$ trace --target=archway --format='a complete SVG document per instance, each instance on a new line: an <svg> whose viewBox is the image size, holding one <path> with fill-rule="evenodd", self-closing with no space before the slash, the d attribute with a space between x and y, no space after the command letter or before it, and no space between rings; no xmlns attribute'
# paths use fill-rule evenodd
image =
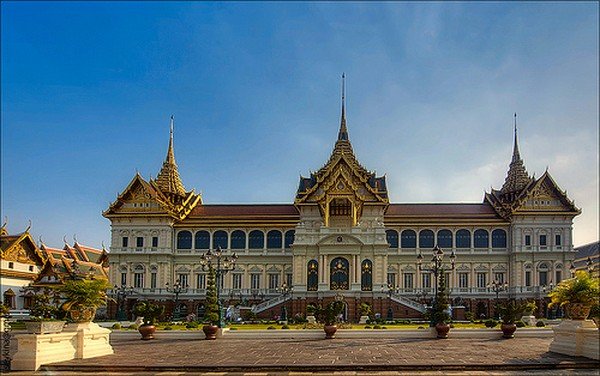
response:
<svg viewBox="0 0 600 376"><path fill-rule="evenodd" d="M342 257L337 257L332 260L330 264L330 290L349 290L349 264L348 260Z"/></svg>

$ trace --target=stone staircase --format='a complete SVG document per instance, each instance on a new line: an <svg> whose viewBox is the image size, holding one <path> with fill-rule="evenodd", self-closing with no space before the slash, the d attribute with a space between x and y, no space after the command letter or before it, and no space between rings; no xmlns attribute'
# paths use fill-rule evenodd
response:
<svg viewBox="0 0 600 376"><path fill-rule="evenodd" d="M397 294L392 294L390 297L391 300L395 302L403 305L413 309L421 313L425 313L426 309L426 306L411 299L401 296Z"/></svg>
<svg viewBox="0 0 600 376"><path fill-rule="evenodd" d="M276 306L291 299L291 295L289 294L285 294L287 295L281 295L261 303L253 306L251 310L252 312L257 314L271 308Z"/></svg>

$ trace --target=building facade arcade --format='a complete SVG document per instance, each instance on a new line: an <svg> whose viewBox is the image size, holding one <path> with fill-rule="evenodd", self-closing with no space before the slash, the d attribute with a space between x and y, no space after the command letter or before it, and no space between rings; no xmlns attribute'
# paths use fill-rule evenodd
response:
<svg viewBox="0 0 600 376"><path fill-rule="evenodd" d="M385 176L379 177L363 167L355 156L347 129L344 102L342 98L341 125L331 156L322 168L306 177L301 177L294 202L289 204L216 205L204 203L200 194L184 189L174 156L172 119L167 156L156 179L146 180L138 174L103 214L111 222L110 279L117 286L133 286L129 307L138 299L160 300L172 310L174 297L165 287L177 281L188 287L177 296L182 313L202 314L206 277L198 258L209 249L220 247L239 256L236 269L225 276L221 295L226 305L251 307L260 317L278 316L284 306L291 315L304 314L307 303L326 302L337 297L347 303L346 318L357 321L359 303L368 301L383 318L420 318L425 304L433 298L434 277L419 270L416 257L421 253L426 261L436 245L456 255L456 268L445 273L456 315L465 310L489 317L496 294L488 288L492 281L509 284L507 290L500 293L500 298L517 297L543 301L550 286L567 277L573 257L572 220L580 212L547 171L538 178L530 177L520 156L515 125L514 149L504 186L486 193L482 203L390 203ZM292 292L282 296L281 287L293 286Z"/></svg>

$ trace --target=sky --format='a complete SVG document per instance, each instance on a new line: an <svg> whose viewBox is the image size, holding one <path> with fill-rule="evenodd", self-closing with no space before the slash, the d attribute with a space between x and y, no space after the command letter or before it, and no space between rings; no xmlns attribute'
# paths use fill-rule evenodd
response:
<svg viewBox="0 0 600 376"><path fill-rule="evenodd" d="M513 113L517 112L520 150L528 172L539 177L547 169L583 213L574 220L574 245L598 241L599 151L599 35L598 3L498 2L467 3L409 2L363 3L296 2L292 3L227 2L1 2L1 215L8 218L9 232L22 232L32 220L32 234L50 246L62 247L64 236L92 246L109 245L111 223L100 215L138 172L148 179L156 176L166 155L170 116L175 115L175 154L185 187L202 193L205 203L293 203L300 173L305 176L325 164L336 140L340 114L340 75L346 73L348 129L356 155L366 168L386 175L391 202L482 202L485 191L502 186L512 154Z"/></svg>

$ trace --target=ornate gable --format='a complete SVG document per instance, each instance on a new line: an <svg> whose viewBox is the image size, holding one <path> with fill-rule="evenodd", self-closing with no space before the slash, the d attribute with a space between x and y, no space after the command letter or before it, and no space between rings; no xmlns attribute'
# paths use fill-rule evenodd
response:
<svg viewBox="0 0 600 376"><path fill-rule="evenodd" d="M16 235L4 235L0 237L1 239L0 255L3 260L10 261L14 261L26 264L42 266L46 260L29 233L27 228L26 232Z"/></svg>
<svg viewBox="0 0 600 376"><path fill-rule="evenodd" d="M534 184L529 185L527 189L523 191L517 201L518 203L513 210L514 214L537 213L567 213L577 215L581 213L580 209L576 207L573 201L569 199L565 191L561 190L547 170L540 178L536 180Z"/></svg>

